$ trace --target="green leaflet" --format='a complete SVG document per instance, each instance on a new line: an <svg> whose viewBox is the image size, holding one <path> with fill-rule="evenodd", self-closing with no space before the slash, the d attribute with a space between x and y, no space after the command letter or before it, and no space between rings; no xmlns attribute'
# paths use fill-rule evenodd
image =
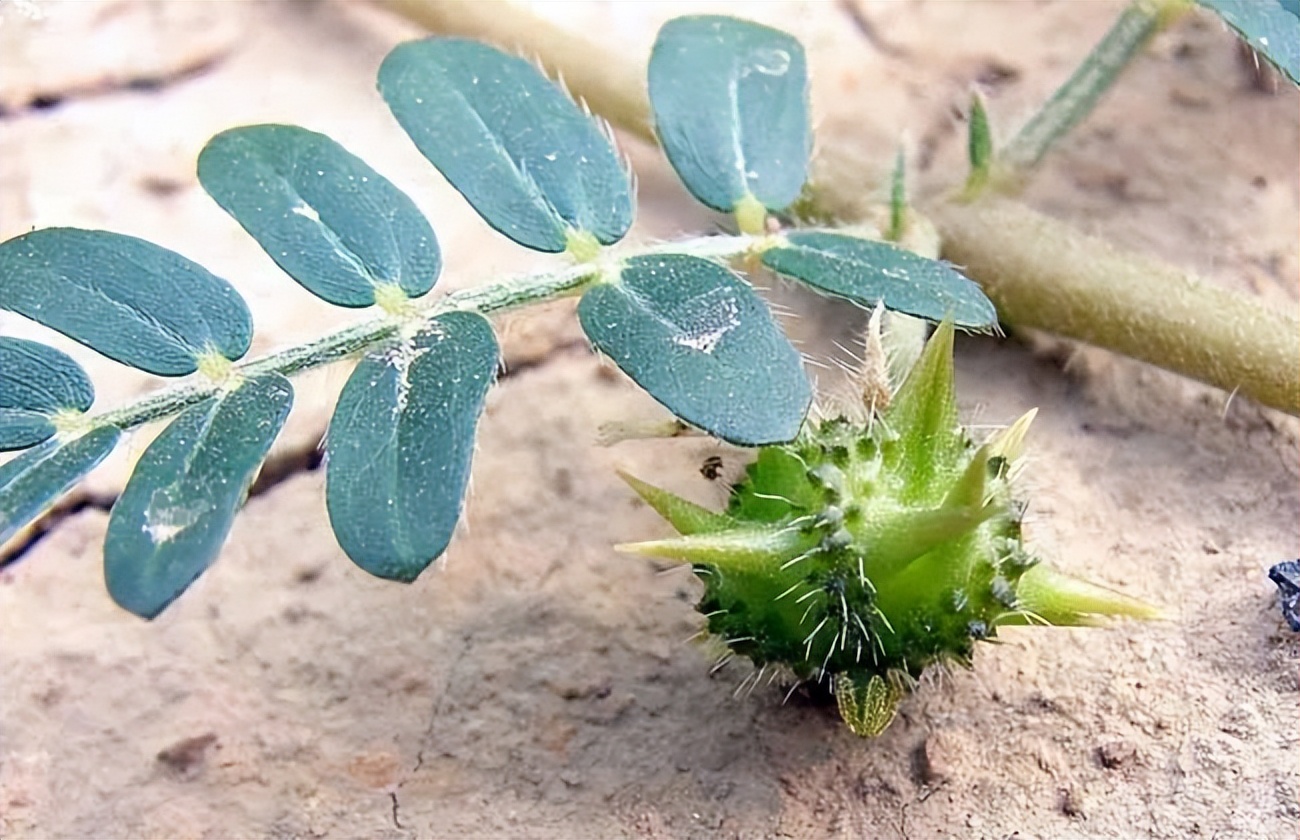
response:
<svg viewBox="0 0 1300 840"><path fill-rule="evenodd" d="M402 44L388 54L379 71L379 90L400 124L422 153L494 229L526 247L549 252L564 252L574 231L589 233L604 245L621 239L631 224L634 212L628 178L611 145L595 122L530 63L471 40L436 38Z"/></svg>
<svg viewBox="0 0 1300 840"><path fill-rule="evenodd" d="M1300 84L1300 0L1197 0L1203 5L1216 13L1253 49L1272 63L1295 84Z"/></svg>
<svg viewBox="0 0 1300 840"><path fill-rule="evenodd" d="M593 287L583 297L578 308L581 325L592 343L643 388L681 419L738 446L788 441L797 435L811 401L811 389L799 356L773 320L764 302L725 267L700 258L681 254L631 257L623 266L618 280Z"/></svg>
<svg viewBox="0 0 1300 840"><path fill-rule="evenodd" d="M12 460L0 465L0 544L4 543L21 528L39 515L76 484L111 452L120 437L120 432L116 427L98 427L74 439L53 438L24 452Z"/></svg>
<svg viewBox="0 0 1300 840"><path fill-rule="evenodd" d="M764 251L763 261L769 268L826 292L872 308L881 300L887 308L933 321L951 318L956 325L973 330L990 331L997 325L996 311L979 286L943 262L925 258L890 244L843 234L820 232L792 232L786 238L789 244Z"/></svg>
<svg viewBox="0 0 1300 840"><path fill-rule="evenodd" d="M713 209L730 213L749 195L773 212L787 208L798 196L805 182L812 144L804 51L798 41L784 32L738 19L716 15L675 18L663 26L655 43L649 65L649 92L658 137L673 167L694 197Z"/></svg>
<svg viewBox="0 0 1300 840"><path fill-rule="evenodd" d="M110 594L119 605L142 618L153 619L193 583L216 558L249 487L290 409L293 394L288 380L276 373L249 380L185 411L146 449L110 515L104 550L105 577Z"/></svg>
<svg viewBox="0 0 1300 840"><path fill-rule="evenodd" d="M289 125L258 125L230 129L211 138L198 159L198 177L205 190L256 239L282 269L312 293L338 306L362 307L374 304L376 286L397 286L408 297L418 297L430 291L441 269L441 256L433 230L411 200L395 186L327 136Z"/></svg>
<svg viewBox="0 0 1300 840"><path fill-rule="evenodd" d="M184 375L196 371L198 358L213 351L233 361L248 350L252 331L252 319L240 295L227 283L181 255L144 240L110 232L67 228L38 229L0 244L0 305L54 329L119 362L159 375Z"/></svg>
<svg viewBox="0 0 1300 840"><path fill-rule="evenodd" d="M77 363L61 351L37 342L0 336L0 451L23 449L49 439L57 431L50 417L60 411L83 412L93 403L94 391L89 378Z"/></svg>
<svg viewBox="0 0 1300 840"><path fill-rule="evenodd" d="M428 329L407 342L369 353L359 364L344 387L332 418L327 438L327 503L330 520L341 547L356 564L375 576L406 582L412 581L446 549L458 521L469 476L477 422L499 361L499 349L490 324L479 314L454 311L436 318Z"/></svg>

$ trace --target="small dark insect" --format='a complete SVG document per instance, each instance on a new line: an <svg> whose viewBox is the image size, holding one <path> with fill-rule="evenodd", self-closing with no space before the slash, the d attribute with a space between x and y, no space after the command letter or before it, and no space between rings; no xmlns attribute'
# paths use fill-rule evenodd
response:
<svg viewBox="0 0 1300 840"><path fill-rule="evenodd" d="M710 455L703 463L700 469L701 476L710 481L715 481L721 476L724 466L722 458L717 455Z"/></svg>
<svg viewBox="0 0 1300 840"><path fill-rule="evenodd" d="M1269 571L1269 577L1279 588L1281 610L1284 617L1293 631L1300 632L1300 559L1276 564Z"/></svg>

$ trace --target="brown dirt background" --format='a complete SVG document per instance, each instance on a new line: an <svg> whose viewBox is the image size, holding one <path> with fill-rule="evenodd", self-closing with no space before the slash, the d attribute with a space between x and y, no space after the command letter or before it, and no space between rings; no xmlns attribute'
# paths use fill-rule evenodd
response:
<svg viewBox="0 0 1300 840"><path fill-rule="evenodd" d="M410 587L381 583L354 569L334 545L324 517L322 473L305 469L346 371L308 376L271 469L284 480L251 499L219 563L158 621L146 625L110 604L99 571L105 508L147 440L138 434L41 541L0 572L0 837L635 837L1290 838L1300 830L1296 635L1284 628L1265 568L1300 551L1297 421L1135 363L1054 341L965 339L957 347L960 396L968 421L992 428L1038 405L1029 481L1033 546L1062 567L1170 607L1174 621L1097 630L1012 631L979 652L975 669L929 679L880 740L859 741L828 710L790 701L776 685L734 698L746 668L733 664L709 677L710 652L685 641L698 628L691 578L613 553L611 544L664 534L664 527L613 475L617 465L708 502L725 492L697 473L711 447L702 441L594 445L600 423L662 417L654 403L590 355L563 304L501 324L510 369L488 402L466 519L445 561ZM372 88L384 52L416 31L363 4L339 2L0 2L0 239L48 224L106 227L171 246L236 283L254 308L260 353L356 316L321 305L285 278L198 188L192 165L205 139L229 125L261 121L295 122L329 133L408 191L435 223L448 263L440 289L460 288L540 261L490 233L408 144ZM1026 197L1034 207L1288 308L1297 302L1300 124L1295 90L1261 87L1224 27L1196 13L1159 38L1099 109L1051 158ZM1119 10L1115 2L858 2L856 24L843 4L535 3L536 10L645 56L659 21L687 10L730 10L792 29L809 47L821 152L864 162L880 174L905 136L927 190L962 178L962 109L972 84L982 86L1004 137L1064 76ZM709 229L715 220L692 205L653 149L625 139L640 182L639 239ZM860 329L860 313L778 287L807 352L832 356ZM107 407L151 387L145 379L80 350ZM45 335L0 313L6 334Z"/></svg>

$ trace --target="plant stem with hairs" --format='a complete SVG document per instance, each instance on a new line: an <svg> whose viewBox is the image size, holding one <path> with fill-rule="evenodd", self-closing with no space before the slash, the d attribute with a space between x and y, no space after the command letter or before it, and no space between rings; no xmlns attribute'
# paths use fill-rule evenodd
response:
<svg viewBox="0 0 1300 840"><path fill-rule="evenodd" d="M212 396L233 377L249 378L275 372L287 376L327 365L382 344L402 332L448 312L471 311L485 315L581 294L591 283L600 279L603 269L599 262L579 263L557 271L541 272L448 294L407 311L388 313L340 328L307 343L236 364L217 381L199 376L149 394L138 401L110 411L76 417L76 429L113 426L125 431L175 414ZM745 255L751 248L760 247L765 238L741 235L705 237L641 249L637 253L650 254L668 251L724 260Z"/></svg>

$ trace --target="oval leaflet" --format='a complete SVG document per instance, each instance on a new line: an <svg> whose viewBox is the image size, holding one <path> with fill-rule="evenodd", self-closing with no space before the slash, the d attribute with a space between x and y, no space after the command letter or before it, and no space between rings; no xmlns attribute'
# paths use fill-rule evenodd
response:
<svg viewBox="0 0 1300 840"><path fill-rule="evenodd" d="M432 228L407 195L329 137L294 125L257 125L231 129L212 137L199 156L198 177L206 192L249 233L287 274L320 298L339 306L358 307L373 305L377 286L396 286L408 297L418 297L430 291L441 269L441 255Z"/></svg>
<svg viewBox="0 0 1300 840"><path fill-rule="evenodd" d="M729 442L746 446L788 441L796 436L811 402L811 389L799 356L774 321L766 305L750 287L721 265L683 253L633 257L625 262L617 281L593 286L579 302L579 321L591 342L643 388L681 419Z"/></svg>
<svg viewBox="0 0 1300 840"><path fill-rule="evenodd" d="M926 258L887 243L838 233L809 231L788 233L787 244L764 251L762 259L765 266L824 292L870 307L881 301L888 308L936 322L951 318L957 326L975 330L992 330L998 324L996 311L979 286L943 262Z"/></svg>
<svg viewBox="0 0 1300 840"><path fill-rule="evenodd" d="M327 505L330 521L341 547L358 566L378 577L407 582L415 579L448 546L460 514L471 465L476 427L498 364L499 349L490 324L475 312L453 312L436 317L428 328L409 340L368 353L351 375L336 406L327 434Z"/></svg>
<svg viewBox="0 0 1300 840"><path fill-rule="evenodd" d="M82 368L65 353L38 342L0 336L0 451L28 448L51 437L57 432L52 417L60 412L85 412L94 400L93 386Z"/></svg>
<svg viewBox="0 0 1300 840"><path fill-rule="evenodd" d="M619 241L630 227L634 211L628 178L611 145L595 122L532 64L475 41L450 38L436 38L402 44L389 53L379 70L379 89L392 112L420 151L494 229L526 247L546 252L563 252L577 232L590 234L603 245Z"/></svg>
<svg viewBox="0 0 1300 840"><path fill-rule="evenodd" d="M104 231L47 227L0 243L0 306L56 330L114 360L159 375L180 376L196 371L199 359L213 351L232 361L244 356L251 342L252 322L247 306L234 288L199 265L174 252L139 238Z"/></svg>
<svg viewBox="0 0 1300 840"><path fill-rule="evenodd" d="M22 453L12 460L0 465L0 545L5 542L21 528L38 516L81 480L111 452L122 434L115 426L101 426L73 439L52 438Z"/></svg>
<svg viewBox="0 0 1300 840"><path fill-rule="evenodd" d="M152 619L171 603L217 558L237 511L293 403L290 383L280 374L268 374L244 382L184 411L146 449L111 513L104 548L105 577L110 594L119 605L142 618Z"/></svg>
<svg viewBox="0 0 1300 840"><path fill-rule="evenodd" d="M803 48L796 39L783 32L751 22L723 16L694 16L674 19L661 27L649 63L649 92L658 137L670 161L691 194L712 209L730 213L749 197L769 210L782 211L797 199L805 182L812 144L806 63Z"/></svg>

